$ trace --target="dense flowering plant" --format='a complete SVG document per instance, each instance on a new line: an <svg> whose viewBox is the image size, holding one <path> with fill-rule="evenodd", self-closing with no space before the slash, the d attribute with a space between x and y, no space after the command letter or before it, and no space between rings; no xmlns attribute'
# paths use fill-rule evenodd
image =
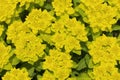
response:
<svg viewBox="0 0 120 80"><path fill-rule="evenodd" d="M0 0L0 60L0 80L120 80L120 5L120 0Z"/></svg>

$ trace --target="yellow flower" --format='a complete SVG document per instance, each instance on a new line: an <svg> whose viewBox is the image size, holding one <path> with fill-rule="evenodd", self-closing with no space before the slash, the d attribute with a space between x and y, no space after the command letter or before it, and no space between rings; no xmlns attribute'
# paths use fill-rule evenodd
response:
<svg viewBox="0 0 120 80"><path fill-rule="evenodd" d="M119 80L120 76L120 74L117 69L118 68L114 68L116 67L111 63L101 63L100 66L95 66L93 69L92 75L93 74L94 75L94 79L97 80Z"/></svg>
<svg viewBox="0 0 120 80"><path fill-rule="evenodd" d="M119 60L120 56L120 47L118 43L118 39L114 37L108 37L104 35L102 36L100 36L95 39L96 40L90 43L92 44L88 45L89 51L89 53L92 57L93 61L95 64L93 68L93 76L91 76L93 79L98 80L108 80L106 79L111 80L119 80L120 73L119 73L117 68L114 66L117 65L117 62L115 61ZM115 74L116 74L116 76L119 76L115 78Z"/></svg>
<svg viewBox="0 0 120 80"><path fill-rule="evenodd" d="M62 68L57 68L54 72L55 77L59 80L64 80L69 77L69 76L71 72L71 70L70 69Z"/></svg>
<svg viewBox="0 0 120 80"><path fill-rule="evenodd" d="M66 33L67 31L65 27L66 20L67 22L69 19L69 15L67 14L63 14L65 15L61 15L60 18L61 19L56 20L55 23L52 24L51 30L54 32Z"/></svg>
<svg viewBox="0 0 120 80"><path fill-rule="evenodd" d="M74 9L72 7L72 0L54 0L52 3L52 4L57 16L59 16L65 13L69 14L73 14L74 13Z"/></svg>
<svg viewBox="0 0 120 80"><path fill-rule="evenodd" d="M15 53L18 58L25 62L27 61L27 62L32 64L33 63L39 59L39 57L42 57L44 53L44 50L46 46L43 44L41 44L42 40L34 35L33 33L23 34L25 33L20 33L18 38L20 39L16 41L18 42L15 43L16 48Z"/></svg>
<svg viewBox="0 0 120 80"><path fill-rule="evenodd" d="M49 29L49 25L50 26L52 21L54 18L55 17L51 16L49 12L45 10L43 11L37 9L33 9L27 17L25 22L28 26L29 27L31 28L33 33L37 34L38 31L40 30L41 31L45 31L48 27Z"/></svg>
<svg viewBox="0 0 120 80"><path fill-rule="evenodd" d="M63 21L59 20L60 21L56 21L56 22L52 24L51 30L58 33L59 32L64 33L66 30L64 27Z"/></svg>
<svg viewBox="0 0 120 80"><path fill-rule="evenodd" d="M3 30L4 32L4 26L2 25L0 25L0 35L1 37Z"/></svg>
<svg viewBox="0 0 120 80"><path fill-rule="evenodd" d="M120 5L119 7L120 3L120 0L107 0L107 1L111 6L116 8L117 10L117 17L120 18Z"/></svg>
<svg viewBox="0 0 120 80"><path fill-rule="evenodd" d="M16 56L21 60L24 62L29 61L27 62L32 64L39 59L38 58L38 57L42 57L44 53L44 50L46 46L40 42L42 42L42 40L33 33L31 31L27 25L26 23L22 23L22 22L17 21L15 22L9 26L7 33L8 38L7 36L7 38L13 42L16 48L15 51Z"/></svg>
<svg viewBox="0 0 120 80"><path fill-rule="evenodd" d="M90 50L89 51L90 54L93 58L94 63L97 63L103 61L109 61L107 62L112 61L113 61L113 62L117 60L120 56L119 57L120 53L120 52L116 52L119 50L120 50L120 46L118 46L117 39L113 37L108 37L104 35L102 36L101 36L95 39L97 40L94 41L88 46ZM118 50L114 51L113 50L115 46L116 46ZM117 58L116 56L117 54Z"/></svg>
<svg viewBox="0 0 120 80"><path fill-rule="evenodd" d="M21 7L27 3L34 2L34 0L17 0L15 1L20 2L20 7Z"/></svg>
<svg viewBox="0 0 120 80"><path fill-rule="evenodd" d="M52 26L51 29L54 33L55 32L52 36L52 37L51 39L57 49L60 49L64 47L66 52L69 52L73 50L79 50L79 51L81 50L80 41L85 41L89 40L87 38L87 31L85 30L85 26L74 18L70 19L69 17L70 16L66 14L59 17L61 18L56 21L55 22Z"/></svg>
<svg viewBox="0 0 120 80"><path fill-rule="evenodd" d="M102 4L103 0L94 0L85 2L87 1L85 0L81 0L83 3L79 5L84 5L82 6L78 6L84 11L86 15L88 20L87 19L87 23L89 23L91 28L93 29L93 32L98 32L99 30L106 31L112 31L112 28L111 28L113 24L115 24L117 21L117 19L115 19L117 16L117 9L114 7L110 7L112 6L107 5L107 3L103 3Z"/></svg>
<svg viewBox="0 0 120 80"><path fill-rule="evenodd" d="M49 56L46 56L45 61L43 64L43 68L46 69L50 70L51 72L52 70L55 77L56 78L61 79L59 80L63 80L66 79L69 75L71 71L72 63L71 57L70 54L64 53L57 50L50 50L50 52Z"/></svg>
<svg viewBox="0 0 120 80"><path fill-rule="evenodd" d="M85 30L85 26L79 21L76 20L76 18L71 18L73 19L68 19L65 23L65 25L67 28L68 33L73 36L77 39L81 41L87 41L88 40L87 37L87 31Z"/></svg>
<svg viewBox="0 0 120 80"><path fill-rule="evenodd" d="M29 28L28 28L26 24L24 24L20 21L15 21L10 25L8 27L7 34L7 38L8 40L12 40L13 43L16 43L18 39L19 33L24 33L22 32L27 33L31 32Z"/></svg>
<svg viewBox="0 0 120 80"><path fill-rule="evenodd" d="M81 47L79 41L74 37L70 36L66 36L65 44L65 48L66 52L69 52L73 50L81 50Z"/></svg>
<svg viewBox="0 0 120 80"><path fill-rule="evenodd" d="M0 60L1 58L0 63L0 69L2 69L8 62L9 64L9 58L13 55L10 54L11 48L10 46L5 46L4 43L0 41Z"/></svg>
<svg viewBox="0 0 120 80"><path fill-rule="evenodd" d="M65 46L65 42L66 34L64 33L60 34L62 33L55 33L52 37L51 39L53 43L54 43L56 48L58 49L63 48L64 44Z"/></svg>
<svg viewBox="0 0 120 80"><path fill-rule="evenodd" d="M96 5L98 5L104 2L104 0L88 0L90 1L86 0L82 0L80 1L86 5L87 6L91 6L89 7ZM94 3L94 4L93 5L93 3Z"/></svg>
<svg viewBox="0 0 120 80"><path fill-rule="evenodd" d="M2 80L31 80L29 76L28 77L28 73L26 69L16 69L14 68L9 71L7 72L6 73L2 78Z"/></svg>
<svg viewBox="0 0 120 80"><path fill-rule="evenodd" d="M8 21L6 22L9 23L11 19L11 18L13 15L15 11L16 5L17 3L13 1L9 0L0 0L0 22L4 21Z"/></svg>
<svg viewBox="0 0 120 80"><path fill-rule="evenodd" d="M41 79L39 80L56 80L54 75L52 74L54 73L51 73L47 70L46 69Z"/></svg>

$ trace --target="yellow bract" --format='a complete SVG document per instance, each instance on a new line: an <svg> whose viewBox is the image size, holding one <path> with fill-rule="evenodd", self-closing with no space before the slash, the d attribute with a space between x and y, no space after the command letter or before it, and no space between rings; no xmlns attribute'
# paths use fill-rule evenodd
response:
<svg viewBox="0 0 120 80"><path fill-rule="evenodd" d="M71 35L72 36L73 36L77 39L81 41L87 41L88 40L87 37L87 31L85 29L84 23L83 25L80 21L75 20L77 19L75 18L71 18L73 19L69 19L65 21L65 26L67 29L65 30L69 32L66 32Z"/></svg>
<svg viewBox="0 0 120 80"><path fill-rule="evenodd" d="M74 9L70 6L72 6L72 0L54 0L52 3L52 4L57 16L59 16L65 13L69 14L73 14L74 13Z"/></svg>
<svg viewBox="0 0 120 80"><path fill-rule="evenodd" d="M116 38L112 37L108 37L104 35L102 36L101 36L97 38L96 39L96 40L91 43L88 47L90 49L89 52L89 53L92 57L94 64L98 64L100 65L95 65L93 69L93 72L92 72L94 76L94 79L100 80L104 80L108 79L110 80L114 80L116 74L116 77L117 75L116 80L118 80L120 75L116 67L114 66L117 65L116 61L119 60L120 60L120 47L118 43L118 40Z"/></svg>
<svg viewBox="0 0 120 80"><path fill-rule="evenodd" d="M119 80L120 76L120 73L119 73L117 68L115 68L114 64L110 63L101 63L101 65L96 67L94 67L92 74L95 76L91 78L94 78L92 79L101 80Z"/></svg>
<svg viewBox="0 0 120 80"><path fill-rule="evenodd" d="M49 72L47 69L44 73L42 78L38 80L56 80L54 74L50 72Z"/></svg>
<svg viewBox="0 0 120 80"><path fill-rule="evenodd" d="M120 3L120 0L107 0L109 4L117 9L117 16L120 20L120 5L119 7Z"/></svg>
<svg viewBox="0 0 120 80"><path fill-rule="evenodd" d="M17 43L15 43L16 48L15 53L18 58L25 62L28 61L28 63L32 63L31 64L38 60L38 57L42 57L44 53L44 50L46 46L43 44L41 44L41 39L40 39L33 34L31 33L27 34L21 34L19 35L24 37L18 37L19 39Z"/></svg>
<svg viewBox="0 0 120 80"><path fill-rule="evenodd" d="M4 26L2 25L0 25L0 36L1 36L4 30Z"/></svg>
<svg viewBox="0 0 120 80"><path fill-rule="evenodd" d="M26 23L28 26L29 27L33 30L31 31L36 34L38 31L43 31L47 30L47 27L48 29L51 24L51 22L54 18L54 17L50 15L50 13L45 10L43 11L37 9L33 9L31 13L27 16L25 24Z"/></svg>
<svg viewBox="0 0 120 80"><path fill-rule="evenodd" d="M17 3L13 1L7 0L0 0L0 22L5 21L7 21L9 24L9 22L11 19L11 18L13 15L15 11L16 5ZM7 4L7 5L6 6L6 4Z"/></svg>
<svg viewBox="0 0 120 80"><path fill-rule="evenodd" d="M15 1L20 2L20 5L21 7L27 3L34 2L34 0L17 0Z"/></svg>
<svg viewBox="0 0 120 80"><path fill-rule="evenodd" d="M70 20L69 15L65 14L65 15L60 16L60 19L56 21L55 22L52 26L51 29L54 33L55 31L55 34L53 34L51 40L55 45L56 48L59 49L63 48L64 47L66 52L70 52L71 51L76 50L80 51L81 50L80 41L85 41L89 40L87 38L87 31L85 30L85 26L80 22L75 19L77 18L73 18L71 19Z"/></svg>
<svg viewBox="0 0 120 80"><path fill-rule="evenodd" d="M2 78L2 80L31 80L29 76L28 77L28 73L26 69L16 69L14 68L9 71L7 72L6 73Z"/></svg>
<svg viewBox="0 0 120 80"><path fill-rule="evenodd" d="M5 46L3 42L0 41L0 60L1 58L0 63L0 69L2 69L8 62L9 64L9 59L11 56L10 52L11 48L10 46Z"/></svg>
<svg viewBox="0 0 120 80"><path fill-rule="evenodd" d="M87 2L83 0L80 0L84 3L80 4L80 6L79 7L84 11L87 17L87 21L86 22L90 24L90 26L93 30L93 32L98 32L99 30L106 31L112 31L112 25L116 23L117 21L116 16L117 18L117 9L114 7L110 7L112 6L107 5L107 3L101 3L104 1L99 0L95 0L88 2L90 1Z"/></svg>
<svg viewBox="0 0 120 80"><path fill-rule="evenodd" d="M9 26L7 33L8 37L7 36L8 40L12 40L12 41L16 47L15 52L16 56L20 59L25 62L28 61L28 63L32 63L31 64L38 60L38 57L42 57L43 53L44 55L44 50L46 46L43 44L41 44L42 40L39 38L33 33L31 31L28 26L24 23L18 21L16 22L15 22Z"/></svg>
<svg viewBox="0 0 120 80"><path fill-rule="evenodd" d="M67 78L69 75L71 71L72 65L73 67L71 57L68 53L64 53L57 50L50 50L50 55L45 57L45 62L43 64L43 68L46 69L47 69L53 72L53 76L54 74L55 78L58 78L59 80L63 80Z"/></svg>

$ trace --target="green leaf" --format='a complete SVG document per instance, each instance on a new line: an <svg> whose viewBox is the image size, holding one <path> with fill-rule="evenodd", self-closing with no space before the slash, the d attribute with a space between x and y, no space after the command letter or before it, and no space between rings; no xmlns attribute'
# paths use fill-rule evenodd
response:
<svg viewBox="0 0 120 80"><path fill-rule="evenodd" d="M34 64L35 70L39 72L43 69L42 68L43 62L40 60L35 63Z"/></svg>
<svg viewBox="0 0 120 80"><path fill-rule="evenodd" d="M93 68L94 64L91 57L89 56L91 55L86 54L85 58L86 64L88 67L89 68Z"/></svg>
<svg viewBox="0 0 120 80"><path fill-rule="evenodd" d="M42 39L51 45L53 45L53 44L51 40L51 35L44 34L40 34L39 37L40 38Z"/></svg>
<svg viewBox="0 0 120 80"><path fill-rule="evenodd" d="M80 0L73 0L74 7L75 6L77 6L80 2Z"/></svg>
<svg viewBox="0 0 120 80"><path fill-rule="evenodd" d="M83 72L85 73L81 73L78 77L77 80L92 80L87 73Z"/></svg>
<svg viewBox="0 0 120 80"><path fill-rule="evenodd" d="M93 39L94 40L101 35L101 32L96 32L98 33L95 33L92 35Z"/></svg>
<svg viewBox="0 0 120 80"><path fill-rule="evenodd" d="M35 75L35 71L34 73L35 67L34 66L26 62L22 63L23 64L19 67L22 68L26 68L28 72L30 77L34 77Z"/></svg>
<svg viewBox="0 0 120 80"><path fill-rule="evenodd" d="M17 65L20 61L14 54L10 59L11 64L13 65Z"/></svg>
<svg viewBox="0 0 120 80"><path fill-rule="evenodd" d="M78 55L81 55L81 51L79 50L73 50L72 52Z"/></svg>
<svg viewBox="0 0 120 80"><path fill-rule="evenodd" d="M82 17L85 17L86 16L84 11L81 9L79 9L78 12Z"/></svg>
<svg viewBox="0 0 120 80"><path fill-rule="evenodd" d="M90 60L90 56L87 54L86 53L85 58L86 64L88 65Z"/></svg>
<svg viewBox="0 0 120 80"><path fill-rule="evenodd" d="M53 9L52 5L48 3L45 4L45 9L49 10Z"/></svg>
<svg viewBox="0 0 120 80"><path fill-rule="evenodd" d="M90 59L88 65L89 68L93 68L94 64L92 60L93 59Z"/></svg>
<svg viewBox="0 0 120 80"><path fill-rule="evenodd" d="M82 48L83 51L88 52L88 49L85 42L80 42L80 44Z"/></svg>
<svg viewBox="0 0 120 80"><path fill-rule="evenodd" d="M120 25L113 25L112 28L114 30L120 30Z"/></svg>
<svg viewBox="0 0 120 80"><path fill-rule="evenodd" d="M35 3L41 5L39 6L43 6L45 1L47 0L34 0Z"/></svg>
<svg viewBox="0 0 120 80"><path fill-rule="evenodd" d="M33 77L35 75L34 71L35 69L36 68L32 67L28 70L29 76Z"/></svg>
<svg viewBox="0 0 120 80"><path fill-rule="evenodd" d="M75 69L80 70L81 70L87 67L85 60L85 58L84 58L80 60L78 64L78 67Z"/></svg>
<svg viewBox="0 0 120 80"><path fill-rule="evenodd" d="M77 65L76 69L79 70L81 70L88 67L89 68L93 68L94 65L91 58L89 54L86 54L84 58L81 59Z"/></svg>
<svg viewBox="0 0 120 80"><path fill-rule="evenodd" d="M8 70L12 69L12 67L11 63L9 63L5 65L3 69Z"/></svg>
<svg viewBox="0 0 120 80"><path fill-rule="evenodd" d="M41 75L37 75L37 80L42 80L42 76Z"/></svg>
<svg viewBox="0 0 120 80"><path fill-rule="evenodd" d="M79 72L75 71L72 71L70 75L72 76L70 77L76 77L76 75L79 75Z"/></svg>
<svg viewBox="0 0 120 80"><path fill-rule="evenodd" d="M73 61L73 65L72 68L74 68L74 69L78 67L76 66L78 66L76 62Z"/></svg>

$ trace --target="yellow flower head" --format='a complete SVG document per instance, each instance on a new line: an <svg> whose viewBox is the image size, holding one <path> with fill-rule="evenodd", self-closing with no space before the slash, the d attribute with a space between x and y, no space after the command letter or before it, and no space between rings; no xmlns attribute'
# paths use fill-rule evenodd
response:
<svg viewBox="0 0 120 80"><path fill-rule="evenodd" d="M5 21L9 22L15 11L16 5L17 3L13 1L9 0L0 0L0 22Z"/></svg>
<svg viewBox="0 0 120 80"><path fill-rule="evenodd" d="M17 43L18 38L19 34L20 33L24 33L22 32L27 33L31 32L29 28L28 29L27 25L24 24L20 21L15 21L10 25L8 27L7 34L7 38L8 40L12 40L13 43Z"/></svg>
<svg viewBox="0 0 120 80"><path fill-rule="evenodd" d="M28 26L29 27L32 29L33 33L37 34L36 33L39 31L37 30L44 31L51 25L51 21L54 19L53 16L51 16L49 12L45 10L43 11L42 12L40 8L40 10L36 9L33 9L27 17L26 20L26 22L25 22Z"/></svg>
<svg viewBox="0 0 120 80"><path fill-rule="evenodd" d="M107 62L105 61L110 62L108 61L112 62L116 62L114 61L118 60L120 54L119 50L120 52L120 47L117 42L117 39L113 37L108 37L104 35L102 36L101 36L97 38L96 39L96 40L91 43L88 47L90 49L89 52L90 54L93 58L94 63L98 63L99 62L104 61ZM116 47L118 50L115 49L115 45Z"/></svg>
<svg viewBox="0 0 120 80"><path fill-rule="evenodd" d="M84 11L87 17L87 21L86 22L90 24L90 26L93 30L93 32L98 32L99 30L106 31L111 31L112 29L112 25L116 23L117 21L117 19L115 19L117 16L117 9L114 7L109 6L111 5L107 5L107 3L103 3L102 4L103 0L95 0L84 2L87 0L80 0L84 3L80 4L80 8Z"/></svg>
<svg viewBox="0 0 120 80"><path fill-rule="evenodd" d="M87 38L87 31L85 30L85 26L80 22L75 19L77 18L73 18L71 19L70 20L69 15L65 14L67 15L63 15L59 17L61 18L58 20L52 25L51 29L54 33L55 31L55 34L53 34L51 39L53 43L54 43L56 48L59 49L64 47L66 52L69 52L73 50L81 50L80 41L85 41L89 40Z"/></svg>
<svg viewBox="0 0 120 80"><path fill-rule="evenodd" d="M39 38L34 34L33 34L27 25L24 23L18 21L16 22L15 22L9 26L7 33L8 37L7 38L13 42L16 48L15 51L16 56L21 60L25 62L28 61L28 63L32 63L31 64L38 60L38 57L42 57L43 53L44 55L44 50L46 46L43 44L41 44L42 40Z"/></svg>
<svg viewBox="0 0 120 80"><path fill-rule="evenodd" d="M20 37L17 37L20 39L16 40L19 42L15 43L16 48L15 53L18 58L25 62L27 61L27 62L32 64L33 63L39 59L39 57L42 57L44 53L44 50L46 46L43 44L41 44L42 40L37 37L32 33L24 34L25 33L21 34L23 33L19 34Z"/></svg>
<svg viewBox="0 0 120 80"><path fill-rule="evenodd" d="M52 3L52 4L57 16L59 16L65 13L69 14L73 14L74 13L74 9L70 6L72 6L72 0L54 0Z"/></svg>
<svg viewBox="0 0 120 80"><path fill-rule="evenodd" d="M106 79L110 80L114 80L114 78L117 80L119 80L120 74L115 66L117 64L116 60L120 60L120 47L118 43L118 40L114 37L108 37L104 35L102 36L98 36L100 37L96 38L96 40L91 43L88 47L90 49L89 52L89 53L92 57L94 63L99 65L94 65L93 70L94 79L99 80L106 80ZM117 76L116 78L114 77ZM93 77L92 75L91 77Z"/></svg>
<svg viewBox="0 0 120 80"><path fill-rule="evenodd" d="M0 35L1 37L3 30L4 32L4 26L2 25L0 25Z"/></svg>
<svg viewBox="0 0 120 80"><path fill-rule="evenodd" d="M107 1L111 6L116 8L117 10L117 16L119 20L120 18L120 5L119 7L120 3L120 0L107 0Z"/></svg>
<svg viewBox="0 0 120 80"><path fill-rule="evenodd" d="M43 75L41 79L38 80L56 80L54 75L52 74L54 73L52 73L47 70L46 70Z"/></svg>
<svg viewBox="0 0 120 80"><path fill-rule="evenodd" d="M10 54L11 48L10 46L5 46L4 43L0 41L0 60L1 58L0 63L0 69L2 69L8 62L9 64L9 58L13 55Z"/></svg>
<svg viewBox="0 0 120 80"><path fill-rule="evenodd" d="M46 69L51 70L49 71L53 71L54 76L59 79L63 80L67 78L69 75L71 71L72 63L71 57L70 54L64 53L57 50L50 50L50 55L48 56L46 56L45 61L43 64L43 68Z"/></svg>
<svg viewBox="0 0 120 80"><path fill-rule="evenodd" d="M93 73L92 71L93 76L91 76L93 79L98 80L119 80L120 76L120 72L119 74L117 67L116 69L115 66L111 63L101 63L101 65L99 66L95 66L93 69Z"/></svg>
<svg viewBox="0 0 120 80"><path fill-rule="evenodd" d="M2 80L31 80L29 76L28 77L28 73L26 69L16 69L14 68L9 71L7 72L6 73L2 78Z"/></svg>
<svg viewBox="0 0 120 80"><path fill-rule="evenodd" d="M73 36L77 39L81 41L87 41L88 40L87 37L87 31L85 30L85 26L79 21L76 20L76 18L71 18L73 19L68 19L65 23L65 25L69 34Z"/></svg>

